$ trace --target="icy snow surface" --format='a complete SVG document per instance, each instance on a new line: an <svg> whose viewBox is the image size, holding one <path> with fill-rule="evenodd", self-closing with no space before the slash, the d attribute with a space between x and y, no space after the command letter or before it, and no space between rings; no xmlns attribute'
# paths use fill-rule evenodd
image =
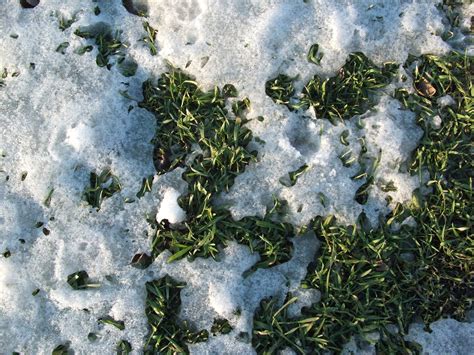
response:
<svg viewBox="0 0 474 355"><path fill-rule="evenodd" d="M203 0L143 0L150 24L157 29L158 56L152 56L143 42L143 18L128 13L120 2L43 0L34 9L22 9L17 0L0 1L0 66L9 72L0 93L0 252L11 251L10 258L0 257L0 352L49 353L58 345L68 342L77 353L112 353L119 339L128 339L136 353L142 349L148 330L144 310L146 282L166 273L189 283L183 292L183 316L208 329L215 315L227 316L236 330L227 336L211 337L210 342L189 347L194 353L235 351L252 352L251 346L234 340L236 331L251 332L252 312L264 296L282 297L290 289L301 301L292 311L297 316L300 307L319 300L317 294L308 294L297 288L319 243L313 235L295 239L295 259L269 270L258 270L245 280L241 274L259 259L245 247L232 244L223 251L222 261L202 260L165 264L167 251L146 271L131 268L130 261L137 252L151 252L146 216L185 218L175 199L187 190L179 169L155 179L153 191L139 200L135 196L144 177L154 174L151 139L156 128L153 116L119 93L127 90L129 96L140 101L141 82L166 70L167 61L184 68L206 87L231 83L253 102L249 117L265 116L263 124L254 119L249 126L266 144L257 146L260 161L241 175L225 200L236 218L262 213L273 194L288 201L290 208L289 221L301 226L317 214L335 213L342 221L353 222L362 208L354 205L353 194L360 184L349 179L356 168L344 168L336 156L344 150L337 137L348 128L350 146L357 154L359 138L365 135L371 153L382 151L380 168L376 177L381 185L392 181L398 189L392 201L406 201L420 182L404 173L401 164L422 136L411 113L400 110L399 104L383 94L375 110L364 115L364 129L356 130L353 118L344 126L331 126L327 120L311 120L313 113L295 114L265 96L265 82L279 73L299 75L298 88L313 74L333 75L352 51L362 51L377 64L387 60L404 61L408 54L443 53L450 47L439 38L444 26L434 1L387 1ZM101 22L123 31L122 37L128 45L128 54L139 64L136 76L126 79L113 66L110 71L95 64L97 49L79 56L75 51L88 42L74 35L75 29ZM99 172L108 167L121 180L122 190L103 202L100 212L89 207L82 198L91 171ZM68 274L84 269L101 288L75 291L66 282ZM372 221L387 210L385 194L375 187L365 208ZM310 167L294 187L285 188L277 181L306 162ZM312 43L318 43L325 55L319 68L307 62L305 56ZM126 322L124 331L96 322L105 315ZM70 28L60 31L58 18L77 19ZM318 202L319 192L327 196L326 208ZM55 50L64 42L70 43L63 54ZM238 320L231 312L239 306L243 314ZM98 335L98 340L88 341L90 331ZM92 11L96 5L102 10L97 17Z"/></svg>

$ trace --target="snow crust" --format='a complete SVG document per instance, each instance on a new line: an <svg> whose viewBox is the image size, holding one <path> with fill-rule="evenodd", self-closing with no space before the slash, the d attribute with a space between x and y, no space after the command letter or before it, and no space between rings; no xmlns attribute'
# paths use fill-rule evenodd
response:
<svg viewBox="0 0 474 355"><path fill-rule="evenodd" d="M0 94L0 351L48 354L58 345L68 343L76 353L112 353L119 339L129 340L136 354L142 350L148 331L145 313L145 283L167 273L186 283L181 316L208 330L214 316L228 317L234 329L231 334L213 337L208 342L189 346L194 353L253 352L249 343L236 341L237 332L251 333L252 315L262 298L272 296L282 301L288 291L300 298L290 309L293 315L320 298L317 292L298 289L300 282L319 245L314 235L294 238L295 256L288 263L266 270L259 269L246 278L241 275L259 259L246 248L232 243L222 251L222 261L198 260L165 264L168 254L165 250L148 270L137 270L129 264L135 253L150 252L150 229L145 217L181 221L186 217L175 201L186 189L181 168L155 179L153 191L140 199L136 198L143 177L154 175L151 140L156 129L154 117L135 103L141 99L141 83L151 75L157 76L167 69L167 62L185 69L206 87L234 83L242 97L248 96L253 104L248 118L265 116L264 123L253 119L248 126L267 144L256 144L260 160L239 177L227 198L235 218L262 213L273 193L289 201L289 221L301 226L317 214L333 213L343 221L352 222L363 209L353 204L353 193L361 184L349 179L357 167L344 168L337 157L343 148L339 142L339 133L348 128L350 146L357 154L359 137L365 136L371 154L382 148L381 162L376 177L383 184L392 179L398 191L390 193L394 201L406 201L420 182L399 170L422 133L415 127L413 114L400 110L400 104L384 95L375 109L363 116L364 129L355 128L355 117L344 125L332 126L324 119L316 120L313 113L294 114L265 96L265 82L279 73L298 75L297 89L314 74L333 75L352 51L362 51L377 64L387 60L403 62L408 54L443 53L450 48L439 36L444 29L443 16L436 8L437 1L379 0L375 1L213 0L156 0L140 1L149 16L146 20L157 29L158 55L153 57L141 39L145 35L142 18L128 13L120 2L43 0L33 9L21 9L17 0L3 0L0 5L0 69L7 68L8 74ZM74 35L74 30L101 22L121 31L129 54L139 65L136 76L129 78L122 77L115 66L108 70L95 65L96 49L81 56L73 52L89 42ZM100 212L86 205L82 195L89 182L89 173L109 168L121 180L122 190L103 202ZM84 269L100 288L74 291L67 283L67 275ZM366 209L371 219L389 210L378 184L369 197ZM293 188L282 187L277 180L306 162L310 167ZM306 62L307 50L316 42L325 54L319 67ZM104 315L126 322L124 331L97 322ZM60 17L77 20L63 32L59 29ZM63 42L69 42L64 55L55 50ZM316 197L323 192L328 201L324 208ZM97 333L97 340L88 340L88 333ZM97 17L92 10L97 5L102 11ZM232 312L240 307L239 318Z"/></svg>

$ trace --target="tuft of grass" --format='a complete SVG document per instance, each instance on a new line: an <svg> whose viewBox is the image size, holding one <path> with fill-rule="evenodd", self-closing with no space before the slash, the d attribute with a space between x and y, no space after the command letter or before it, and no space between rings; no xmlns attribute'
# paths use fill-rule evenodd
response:
<svg viewBox="0 0 474 355"><path fill-rule="evenodd" d="M75 290L81 290L100 287L100 285L96 283L91 283L89 277L88 273L86 271L82 270L68 275L67 280L68 284Z"/></svg>
<svg viewBox="0 0 474 355"><path fill-rule="evenodd" d="M195 331L185 322L180 321L178 317L181 303L180 294L181 290L185 285L177 282L167 275L165 277L146 284L147 296L145 312L151 328L150 334L145 346L145 354L176 354L189 353L186 343L193 343L205 341L209 338L207 330Z"/></svg>
<svg viewBox="0 0 474 355"><path fill-rule="evenodd" d="M252 344L257 354L271 354L278 353L278 351L288 347L299 354L307 354L309 347L307 347L304 335L304 330L296 320L290 320L287 311L289 306L298 299L288 294L286 299L283 305L279 305L275 300L271 298L262 300L254 316L253 329Z"/></svg>
<svg viewBox="0 0 474 355"><path fill-rule="evenodd" d="M188 193L180 199L179 204L187 212L187 221L177 226L172 226L167 222L156 225L156 232L151 245L155 256L166 249L172 252L169 262L185 257L216 257L220 246L232 239L249 246L263 257L260 266L271 266L290 259L292 227L288 224L273 221L276 216L275 209L264 218L247 217L239 221L234 221L229 211L221 207L214 206L213 201L221 192L228 191L237 175L243 172L246 166L255 159L256 152L250 152L246 148L252 138L252 134L245 126L246 121L242 117L251 103L246 99L234 103L236 119L229 118L225 106L226 98L218 87L204 93L192 78L177 69L170 72L163 74L156 84L146 81L143 85L144 100L140 105L154 113L157 119L158 127L154 141L155 147L154 162L159 175L180 166L186 168L182 178L188 183ZM204 151L190 162L185 159L197 145ZM233 95L236 90L230 86L226 86L224 91L226 96Z"/></svg>
<svg viewBox="0 0 474 355"><path fill-rule="evenodd" d="M319 66L324 54L319 51L319 45L317 44L313 44L310 48L307 57L308 61Z"/></svg>
<svg viewBox="0 0 474 355"><path fill-rule="evenodd" d="M99 318L98 321L100 323L110 325L115 327L120 330L124 330L125 329L125 325L124 321L118 321L109 316L104 316L106 317Z"/></svg>
<svg viewBox="0 0 474 355"><path fill-rule="evenodd" d="M105 169L98 175L94 172L90 172L90 187L86 188L84 195L84 199L92 206L100 210L101 205L103 200L110 197L117 192L121 191L122 187L118 178L114 175L112 173L110 169Z"/></svg>
<svg viewBox="0 0 474 355"><path fill-rule="evenodd" d="M123 76L128 77L135 75L138 65L135 61L127 57L126 53L127 45L121 41L121 31L112 32L107 26L102 26L100 23L95 26L91 26L82 28L77 28L74 33L76 35L82 38L90 40L93 39L99 53L96 56L96 64L100 67L106 67L109 71L115 63L116 65L117 63L119 71ZM80 48L75 52L81 55L92 50L89 44ZM114 61L112 61L112 57L116 57Z"/></svg>
<svg viewBox="0 0 474 355"><path fill-rule="evenodd" d="M152 27L147 20L143 23L143 27L146 32L146 34L142 39L143 42L149 47L151 55L153 56L157 55L158 51L155 43L156 39L157 30Z"/></svg>
<svg viewBox="0 0 474 355"><path fill-rule="evenodd" d="M291 78L283 74L281 74L276 77L266 82L265 89L266 94L272 99L275 103L285 105L291 110L294 110L290 102L295 93L293 82L295 78Z"/></svg>
<svg viewBox="0 0 474 355"><path fill-rule="evenodd" d="M64 344L61 344L55 347L52 352L52 355L68 355L73 353L73 351L74 350L70 349L70 343L68 342Z"/></svg>
<svg viewBox="0 0 474 355"><path fill-rule="evenodd" d="M282 178L279 180L281 184L287 187L291 187L295 185L297 182L298 178L306 172L310 167L306 164L304 164L296 170L294 171L289 172L287 178L286 176Z"/></svg>
<svg viewBox="0 0 474 355"><path fill-rule="evenodd" d="M389 84L393 75L397 71L397 66L392 63L386 63L381 69L374 64L362 53L351 53L345 65L341 68L336 76L324 79L316 75L306 84L303 90L301 102L293 106L296 108L304 108L313 107L318 117L328 119L333 123L362 114L375 104L374 99L375 92Z"/></svg>
<svg viewBox="0 0 474 355"><path fill-rule="evenodd" d="M377 229L372 229L362 214L357 225L341 226L332 216L315 218L311 227L323 242L315 260L309 269L302 287L318 289L321 293L321 301L304 310L302 318L292 319L284 312L285 308L267 301L262 303L254 319L254 345L258 353L270 353L288 346L299 353L331 351L340 352L342 346L354 335L364 337L373 332L380 333L380 340L376 345L377 350L384 353L412 353L419 350L418 345L402 340L410 324L419 317L428 325L446 314L462 320L471 307L474 296L474 238L472 233L473 197L472 123L473 111L472 58L459 53L452 53L444 57L428 55L409 59L408 65L415 62L413 74L415 88L422 80L428 82L437 91L427 96L420 89L412 94L399 89L395 94L408 108L416 112L419 125L424 128L425 134L414 155L410 168L411 173L430 172L429 186L434 190L425 198L415 195L411 204L404 206L398 204ZM454 98L455 106L439 107L437 99L448 94ZM436 114L441 115L443 123L439 129L432 128L429 121ZM401 223L408 218L416 223L412 226ZM393 326L397 326L398 332L390 331Z"/></svg>
<svg viewBox="0 0 474 355"><path fill-rule="evenodd" d="M131 344L126 340L121 340L117 345L117 354L120 355L127 355L131 353L133 349L132 348Z"/></svg>
<svg viewBox="0 0 474 355"><path fill-rule="evenodd" d="M62 31L64 31L72 26L73 23L77 21L76 17L74 15L73 17L69 19L62 15L58 13L57 12L57 17L59 25L59 29Z"/></svg>
<svg viewBox="0 0 474 355"><path fill-rule="evenodd" d="M226 319L221 318L217 318L216 320L215 318L211 328L211 332L214 336L220 334L226 334L230 333L233 329L228 320Z"/></svg>

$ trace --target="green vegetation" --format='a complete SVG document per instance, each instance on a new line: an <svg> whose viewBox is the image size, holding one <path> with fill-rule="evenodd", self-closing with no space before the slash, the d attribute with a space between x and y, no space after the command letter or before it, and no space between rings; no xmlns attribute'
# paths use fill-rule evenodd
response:
<svg viewBox="0 0 474 355"><path fill-rule="evenodd" d="M117 345L117 354L120 355L126 355L131 353L132 352L132 348L131 344L127 341L125 340L121 340Z"/></svg>
<svg viewBox="0 0 474 355"><path fill-rule="evenodd" d="M373 63L362 53L352 53L347 61L336 76L324 79L316 75L304 86L301 99L296 99L293 81L297 78L291 78L286 75L282 74L266 82L266 93L275 103L285 105L291 110L313 108L318 118L326 118L334 124L339 121L364 113L375 104L375 92L388 85L399 67L393 63L385 63L381 69ZM318 45L313 45L308 54L308 60L318 65L322 57Z"/></svg>
<svg viewBox="0 0 474 355"><path fill-rule="evenodd" d="M105 169L98 175L94 172L90 172L90 187L86 188L84 195L84 199L92 206L99 210L104 199L111 197L114 194L122 189L120 182L116 176L112 174L111 170Z"/></svg>
<svg viewBox="0 0 474 355"><path fill-rule="evenodd" d="M317 44L313 44L310 48L307 57L308 61L319 66L324 54L319 51L319 45Z"/></svg>
<svg viewBox="0 0 474 355"><path fill-rule="evenodd" d="M461 54L453 53L443 58L428 55L408 60L406 67L418 60L413 73L415 94L399 88L394 95L408 108L417 113L418 123L426 132L410 164L410 170L414 175L429 170L432 193L425 198L416 193L409 206L398 205L375 230L362 213L356 225L341 227L333 217L317 217L309 227L323 240L322 246L303 283L303 287L318 289L322 294L321 301L304 310L302 318L290 319L286 311L287 306L296 300L290 296L282 307L272 300L264 300L255 316L253 344L258 353L272 353L287 346L300 353L328 350L338 351L353 335L365 336L373 332L380 333L380 341L376 344L378 351L410 353L418 347L403 340L409 324L417 317L428 323L448 314L462 319L473 298L474 241L470 232L472 228L472 145L473 89L471 81L472 59ZM270 267L289 259L291 245L288 238L294 233L290 225L276 222L284 206L278 201L264 219L246 218L240 221L233 221L228 211L211 204L218 193L230 189L234 179L255 156L245 148L252 138L245 126L245 111L249 104L246 100L234 102L234 112L239 119L231 120L224 108L226 97L218 87L208 92L201 91L193 80L178 70L161 76L156 85L149 81L144 84L144 101L140 104L155 114L159 125L155 139L154 163L160 174L180 166L186 168L183 176L189 187L188 194L181 198L180 206L187 211L188 220L174 227L165 221L157 226L153 244L154 255L165 249L172 251L171 261L187 256L217 256L218 246L232 239L247 245L262 256L262 262L255 267ZM389 64L378 70L363 55L353 54L338 76L317 83L316 77L306 86L302 102L308 102L326 117L346 118L363 113L372 105L375 90L387 85L397 65ZM355 198L358 203L365 204L380 157L366 157L365 143L361 140L361 170L353 178L367 180L356 192ZM149 290L148 302L157 302L155 295L183 287L168 279L146 285L155 288L154 293ZM149 317L155 339L164 340L162 320ZM190 332L175 325L165 334L171 334L170 339L181 339ZM448 94L456 101L454 106L439 106L437 99ZM284 104L290 100L283 95L294 91L279 87L274 96ZM288 175L291 187L307 167L303 166ZM340 157L344 164L351 165L355 160L350 151ZM175 347L173 351L186 351L185 343L170 344L169 338L164 344ZM185 159L198 145L202 151L191 162ZM440 115L443 124L437 130L432 124L433 115ZM212 332L217 332L226 324L224 320L216 320ZM166 306L171 303L169 296L159 296ZM193 332L192 341L208 337ZM389 181L384 188L389 191L397 188ZM348 140L344 131L340 138L342 145ZM150 189L145 179L142 191ZM403 224L408 218L417 223ZM395 325L399 332L390 331Z"/></svg>
<svg viewBox="0 0 474 355"><path fill-rule="evenodd" d="M52 355L67 355L71 353L72 351L69 346L69 343L64 343L66 344L62 344L55 347L52 352Z"/></svg>
<svg viewBox="0 0 474 355"><path fill-rule="evenodd" d="M266 94L276 103L285 105L291 110L293 109L290 101L293 96L295 92L293 85L294 78L291 78L283 74L277 75L277 77L266 82L265 89Z"/></svg>
<svg viewBox="0 0 474 355"><path fill-rule="evenodd" d="M67 279L67 283L75 290L82 290L92 288L96 288L100 286L99 284L95 283L91 283L89 277L88 273L86 271L82 270L68 275Z"/></svg>
<svg viewBox="0 0 474 355"><path fill-rule="evenodd" d="M145 354L176 354L189 353L186 343L193 343L206 341L209 335L206 330L198 331L192 330L186 322L182 322L178 320L178 316L181 303L180 294L181 290L185 285L177 282L167 275L165 277L146 284L147 294L146 307L145 311L151 328L151 332L145 347Z"/></svg>
<svg viewBox="0 0 474 355"><path fill-rule="evenodd" d="M142 39L143 42L149 47L151 55L155 56L158 52L155 42L156 38L157 31L146 21L143 23L143 27L146 32L146 34Z"/></svg>
<svg viewBox="0 0 474 355"><path fill-rule="evenodd" d="M216 318L218 319L215 319L211 328L211 332L213 335L222 334L227 334L231 332L233 328L227 319L220 318Z"/></svg>
<svg viewBox="0 0 474 355"><path fill-rule="evenodd" d="M106 324L113 326L120 330L124 330L125 328L125 323L122 321L118 321L109 316L104 316L106 317L99 318L98 321L99 323Z"/></svg>
<svg viewBox="0 0 474 355"><path fill-rule="evenodd" d="M152 247L155 256L166 249L172 252L169 262L184 257L216 257L219 246L232 239L249 246L252 250L260 253L262 259L259 265L267 267L286 261L290 258L291 244L289 240L293 233L293 229L289 224L273 221L277 215L277 208L273 208L265 218L248 217L238 221L233 220L228 210L214 205L213 201L222 191L228 191L236 176L243 172L248 163L255 159L255 153L245 149L252 138L251 132L245 127L244 113L251 103L245 99L234 103L235 120L228 117L225 107L225 96L218 87L208 92L201 91L195 81L178 70L173 70L169 73L164 73L155 85L150 80L143 84L144 101L140 105L154 113L157 119L158 127L154 142L155 146L154 161L158 173L164 173L180 166L186 168L182 178L188 183L188 193L178 201L187 214L187 221L174 227L165 221L157 225ZM198 146L202 151L191 161L185 160ZM225 92L227 96L235 95L236 89L227 85Z"/></svg>
<svg viewBox="0 0 474 355"><path fill-rule="evenodd" d="M98 51L96 58L96 64L100 67L105 67L110 70L115 63L117 64L120 72L123 76L127 77L134 76L139 65L130 58L127 58L125 50L128 46L121 41L121 31L112 32L107 25L98 22L98 24L84 28L78 28L74 33L75 35L88 40L93 39ZM77 54L83 54L91 50L90 46L86 46L79 50ZM116 57L115 61L111 61L112 57Z"/></svg>
<svg viewBox="0 0 474 355"><path fill-rule="evenodd" d="M380 69L374 64L362 53L351 53L345 65L341 68L336 76L324 79L316 75L306 84L302 92L303 96L300 103L294 105L293 108L304 108L313 107L318 118L328 118L333 123L361 114L365 112L375 104L374 97L375 92L389 84L394 73L398 67L392 63L387 63Z"/></svg>
<svg viewBox="0 0 474 355"><path fill-rule="evenodd" d="M420 318L427 324L447 314L462 319L471 305L474 294L474 239L472 233L473 198L472 187L472 122L473 113L472 58L458 53L452 53L445 57L427 55L409 60L406 65L419 61L413 72L414 84L418 89L413 95L401 89L395 94L406 106L418 114L418 124L425 129L425 134L413 158L410 169L414 174L426 169L431 173L428 185L434 190L425 199L416 194L409 206L398 205L378 229L371 228L362 215L357 226L339 226L333 217L315 218L311 227L323 242L313 265L309 270L303 286L318 289L322 294L322 300L304 311L304 316L298 319L290 319L285 312L286 305L279 307L272 301L264 301L254 319L254 345L259 353L269 353L288 346L301 354L313 349L339 351L352 335L366 336L372 332L380 333L381 339L376 346L378 351L386 353L411 353L417 350L416 344L406 343L402 338L415 318ZM454 106L440 106L436 100L449 93L455 100ZM438 129L432 128L431 119L437 114L441 116L443 125ZM398 326L399 333L389 332L392 325ZM417 224L402 224L407 218L411 219ZM429 88L425 90L420 89L420 83Z"/></svg>

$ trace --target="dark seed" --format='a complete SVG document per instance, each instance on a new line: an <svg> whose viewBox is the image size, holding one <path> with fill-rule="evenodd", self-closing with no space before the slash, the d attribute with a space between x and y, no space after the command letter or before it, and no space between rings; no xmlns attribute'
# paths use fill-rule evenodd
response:
<svg viewBox="0 0 474 355"><path fill-rule="evenodd" d="M139 269L144 269L148 267L152 262L152 258L148 255L145 253L137 253L139 254L135 254L133 258L132 257L131 266L132 266Z"/></svg>

